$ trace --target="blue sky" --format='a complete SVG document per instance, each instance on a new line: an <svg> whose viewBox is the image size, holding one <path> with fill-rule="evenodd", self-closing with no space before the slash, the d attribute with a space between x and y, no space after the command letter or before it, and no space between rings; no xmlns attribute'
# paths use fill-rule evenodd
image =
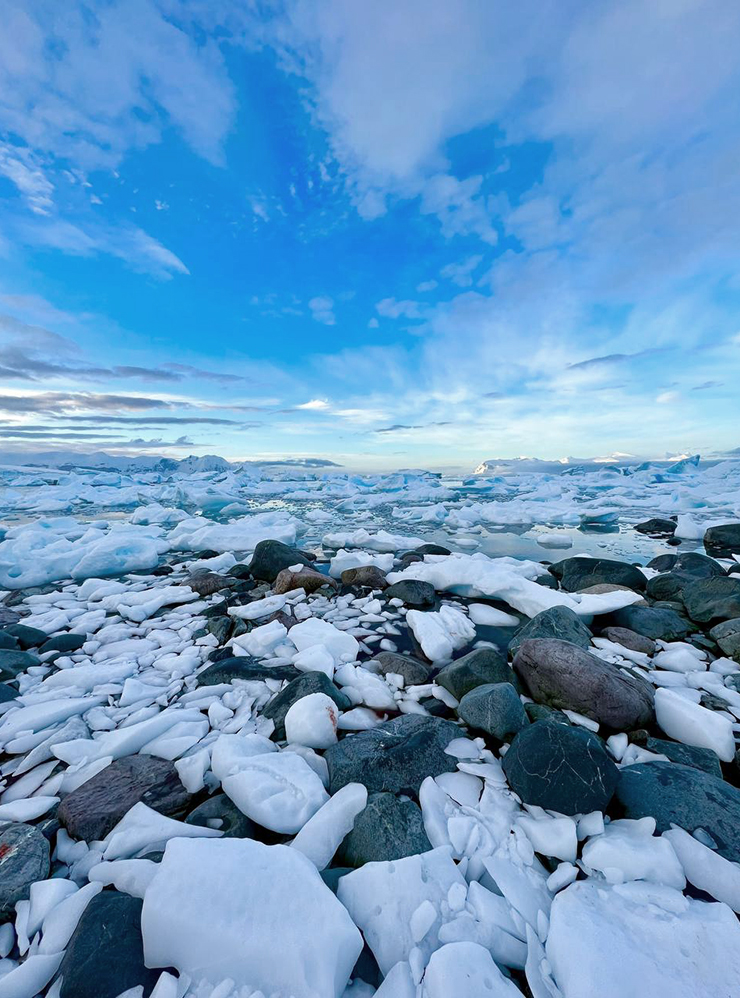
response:
<svg viewBox="0 0 740 998"><path fill-rule="evenodd" d="M569 0L402 0L315 0L265 4L231 0L6 0L0 55L0 447L3 452L219 453L231 459L325 459L353 468L467 468L489 457L722 454L740 447L740 7L731 0L624 0L593 5Z"/></svg>

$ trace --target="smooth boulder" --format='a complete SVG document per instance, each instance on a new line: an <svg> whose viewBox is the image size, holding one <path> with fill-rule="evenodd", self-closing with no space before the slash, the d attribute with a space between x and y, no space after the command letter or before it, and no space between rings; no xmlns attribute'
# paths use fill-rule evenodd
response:
<svg viewBox="0 0 740 998"><path fill-rule="evenodd" d="M555 638L571 642L586 649L590 647L592 635L589 629L571 608L564 606L554 606L538 613L519 630L509 645L509 654L513 657L523 641L532 638Z"/></svg>
<svg viewBox="0 0 740 998"><path fill-rule="evenodd" d="M584 728L543 720L530 725L517 734L503 760L503 768L510 786L522 801L567 815L605 810L613 795L619 775L619 771L597 736Z"/></svg>
<svg viewBox="0 0 740 998"><path fill-rule="evenodd" d="M262 540L256 545L249 566L250 573L256 579L273 583L282 570L298 564L311 567L311 561L303 552L274 539Z"/></svg>
<svg viewBox="0 0 740 998"><path fill-rule="evenodd" d="M626 628L653 640L674 641L682 641L691 633L692 628L688 622L673 609L636 606L632 605L620 609L608 615L603 621L605 626L616 626Z"/></svg>
<svg viewBox="0 0 740 998"><path fill-rule="evenodd" d="M344 866L356 868L370 862L384 862L426 852L432 848L425 831L421 809L414 801L407 799L402 800L392 793L382 792L369 795L366 807L355 819L353 828L345 838L339 848L334 862Z"/></svg>
<svg viewBox="0 0 740 998"><path fill-rule="evenodd" d="M499 742L508 741L529 723L526 713L517 692L512 684L505 682L478 686L463 697L457 709L458 716L471 728L489 735Z"/></svg>
<svg viewBox="0 0 740 998"><path fill-rule="evenodd" d="M704 543L706 550L723 557L740 552L740 522L709 527L704 536Z"/></svg>
<svg viewBox="0 0 740 998"><path fill-rule="evenodd" d="M17 902L28 898L31 884L37 881L47 879L50 871L50 850L49 843L39 829L31 825L23 823L16 823L6 826L0 833L0 922L15 919L15 906Z"/></svg>
<svg viewBox="0 0 740 998"><path fill-rule="evenodd" d="M624 586L639 593L646 589L647 578L639 569L629 563L610 559L575 557L565 559L550 566L549 570L560 582L561 588L568 592L576 592L596 585L605 584Z"/></svg>
<svg viewBox="0 0 740 998"><path fill-rule="evenodd" d="M459 700L476 687L486 684L497 683L516 683L516 677L503 655L494 648L485 647L476 649L468 654L445 665L436 675L436 682Z"/></svg>
<svg viewBox="0 0 740 998"><path fill-rule="evenodd" d="M612 731L618 732L644 727L650 723L654 714L652 688L645 682L624 672L571 642L554 639L531 639L522 643L514 659L513 666L530 695L535 701L561 710L566 709L585 715Z"/></svg>
<svg viewBox="0 0 740 998"><path fill-rule="evenodd" d="M405 686L422 685L428 682L433 670L430 666L411 656L386 651L378 653L367 665L372 668L376 666L381 675L395 674L403 677Z"/></svg>
<svg viewBox="0 0 740 998"><path fill-rule="evenodd" d="M729 576L724 576L698 580L685 587L682 592L682 598L688 614L696 623L713 624L740 616L740 579Z"/></svg>

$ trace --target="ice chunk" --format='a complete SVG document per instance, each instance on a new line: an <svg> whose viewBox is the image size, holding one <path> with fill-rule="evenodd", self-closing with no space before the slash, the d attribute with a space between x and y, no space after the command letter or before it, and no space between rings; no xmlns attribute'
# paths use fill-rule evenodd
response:
<svg viewBox="0 0 740 998"><path fill-rule="evenodd" d="M654 837L655 819L650 816L639 820L623 819L613 821L605 826L603 833L588 840L583 849L582 857L585 868L602 872L608 882L616 884L634 880L643 880L676 888L682 890L685 886L685 880L681 865L669 841L664 837Z"/></svg>
<svg viewBox="0 0 740 998"><path fill-rule="evenodd" d="M512 981L503 975L486 948L474 942L455 942L443 946L432 954L423 977L423 998L474 998L521 998L521 992Z"/></svg>
<svg viewBox="0 0 740 998"><path fill-rule="evenodd" d="M474 603L468 606L470 620L477 625L504 627L518 626L520 622L518 617L486 604Z"/></svg>
<svg viewBox="0 0 740 998"><path fill-rule="evenodd" d="M359 650L359 644L353 636L339 629L329 622L315 617L310 617L291 628L288 636L300 653L316 645L322 646L332 657L336 667L344 662L352 662L356 660Z"/></svg>
<svg viewBox="0 0 740 998"><path fill-rule="evenodd" d="M224 791L243 813L264 827L285 834L296 834L329 798L320 779L314 771L301 757L294 753L283 752L278 754L255 756L245 761L239 771L222 779L222 787Z"/></svg>
<svg viewBox="0 0 740 998"><path fill-rule="evenodd" d="M728 719L717 712L692 702L683 696L667 688L658 688L655 694L655 709L657 723L668 736L685 744L712 749L723 762L730 762L734 759L735 747L732 724Z"/></svg>
<svg viewBox="0 0 740 998"><path fill-rule="evenodd" d="M740 865L726 859L699 841L683 829L675 827L663 833L663 838L670 842L683 868L687 880L696 887L740 913Z"/></svg>
<svg viewBox="0 0 740 998"><path fill-rule="evenodd" d="M574 862L577 856L578 844L576 825L575 821L569 817L552 818L548 817L537 819L527 816L523 816L516 822L525 832L535 851L542 855L559 859L565 861Z"/></svg>
<svg viewBox="0 0 740 998"><path fill-rule="evenodd" d="M161 814L139 800L124 816L105 837L104 860L126 859L144 851L160 851L171 838L177 837L222 836L222 832L207 827L179 821Z"/></svg>
<svg viewBox="0 0 740 998"><path fill-rule="evenodd" d="M442 662L450 660L455 650L463 647L476 637L475 627L463 612L452 607L442 606L439 612L411 610L407 613L407 622L427 658L433 662Z"/></svg>
<svg viewBox="0 0 740 998"><path fill-rule="evenodd" d="M728 906L689 899L673 888L636 883L610 887L583 880L560 892L553 901L546 952L556 982L566 998L625 998L632 995L653 998L716 998L736 995L740 978L740 924Z"/></svg>
<svg viewBox="0 0 740 998"><path fill-rule="evenodd" d="M339 790L314 814L299 832L291 844L293 848L299 849L319 870L323 870L330 862L345 836L353 829L356 816L364 809L367 803L367 790L362 784L350 783Z"/></svg>
<svg viewBox="0 0 740 998"><path fill-rule="evenodd" d="M319 692L302 697L291 705L285 717L285 728L287 742L301 744L316 749L325 749L337 742L338 709L332 698L323 693Z"/></svg>
<svg viewBox="0 0 740 998"><path fill-rule="evenodd" d="M228 977L236 984L260 989L264 994L284 998L340 998L362 947L362 940L345 909L323 883L314 865L296 849L280 845L268 846L245 838L214 841L177 839L169 843L157 873L146 890L141 921L146 966L173 967L196 980L206 980L216 984Z"/></svg>

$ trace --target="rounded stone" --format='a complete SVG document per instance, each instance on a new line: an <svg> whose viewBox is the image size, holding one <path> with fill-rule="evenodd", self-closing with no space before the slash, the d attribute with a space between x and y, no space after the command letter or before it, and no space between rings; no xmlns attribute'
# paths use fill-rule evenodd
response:
<svg viewBox="0 0 740 998"><path fill-rule="evenodd" d="M42 833L34 826L23 823L17 823L7 826L0 834L0 922L15 918L15 906L17 902L28 898L31 884L37 881L47 879L50 871L50 852L49 843Z"/></svg>
<svg viewBox="0 0 740 998"><path fill-rule="evenodd" d="M535 638L556 638L570 642L586 649L590 647L592 635L590 630L573 610L565 606L554 606L538 613L519 630L509 645L509 653L512 658L524 640Z"/></svg>
<svg viewBox="0 0 740 998"><path fill-rule="evenodd" d="M429 582L411 579L402 579L387 588L384 593L386 599L400 599L405 605L415 607L430 607L436 604L436 593L434 588Z"/></svg>
<svg viewBox="0 0 740 998"><path fill-rule="evenodd" d="M549 570L560 582L562 589L568 592L579 591L595 585L604 584L621 585L638 592L643 592L646 587L646 577L640 570L630 563L609 559L579 557L575 556L558 562L551 566Z"/></svg>
<svg viewBox="0 0 740 998"><path fill-rule="evenodd" d="M486 733L500 742L508 741L529 723L525 710L515 689L510 683L497 683L478 686L463 697L457 709L458 716L471 728Z"/></svg>
<svg viewBox="0 0 740 998"><path fill-rule="evenodd" d="M432 668L414 657L393 652L380 652L367 664L378 668L380 674L385 675L390 673L403 676L406 686L422 685L428 682L432 672Z"/></svg>
<svg viewBox="0 0 740 998"><path fill-rule="evenodd" d="M186 823L202 827L210 827L221 831L226 838L258 838L256 825L235 806L226 794L219 793L202 803L186 816Z"/></svg>
<svg viewBox="0 0 740 998"><path fill-rule="evenodd" d="M429 851L432 847L426 834L420 807L410 799L402 800L391 793L370 794L365 809L356 817L353 829L342 841L334 861L347 867L358 867L369 862L386 862Z"/></svg>
<svg viewBox="0 0 740 998"><path fill-rule="evenodd" d="M517 685L517 678L503 655L494 648L485 647L476 649L468 654L445 665L436 675L435 681L459 701L472 690L481 685L495 683L509 683Z"/></svg>
<svg viewBox="0 0 740 998"><path fill-rule="evenodd" d="M713 624L740 616L740 580L730 576L724 576L697 580L683 589L682 596L685 607L692 620L704 624Z"/></svg>
<svg viewBox="0 0 740 998"><path fill-rule="evenodd" d="M289 568L297 564L310 566L311 562L307 555L299 550L274 539L260 541L256 546L248 569L254 578L272 583L283 569Z"/></svg>

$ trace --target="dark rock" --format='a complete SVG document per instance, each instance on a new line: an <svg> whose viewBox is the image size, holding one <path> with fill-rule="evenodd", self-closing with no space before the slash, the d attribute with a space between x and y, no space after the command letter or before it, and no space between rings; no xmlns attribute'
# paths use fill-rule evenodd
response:
<svg viewBox="0 0 740 998"><path fill-rule="evenodd" d="M555 638L576 644L586 649L590 647L592 635L589 629L575 612L566 606L554 606L537 614L522 627L513 638L509 646L509 653L513 658L523 640L538 638Z"/></svg>
<svg viewBox="0 0 740 998"><path fill-rule="evenodd" d="M412 553L418 554L422 556L429 555L447 556L451 554L450 550L443 546L435 543L425 543L413 549Z"/></svg>
<svg viewBox="0 0 740 998"><path fill-rule="evenodd" d="M41 654L54 651L64 654L72 653L79 650L85 643L87 639L85 634L70 633L57 634L50 638L41 646L40 651Z"/></svg>
<svg viewBox="0 0 740 998"><path fill-rule="evenodd" d="M132 806L140 801L164 815L175 816L183 812L192 797L183 786L173 763L153 756L136 754L116 760L65 797L59 806L58 817L61 823L74 838L90 841L103 839Z"/></svg>
<svg viewBox="0 0 740 998"><path fill-rule="evenodd" d="M427 582L411 579L403 579L388 587L384 594L387 599L400 599L405 605L415 607L430 607L436 604L436 594L433 586Z"/></svg>
<svg viewBox="0 0 740 998"><path fill-rule="evenodd" d="M341 574L341 581L343 585L382 590L389 586L386 577L386 573L376 566L370 565L366 565L344 570Z"/></svg>
<svg viewBox="0 0 740 998"><path fill-rule="evenodd" d="M424 562L424 556L420 554L411 551L402 554L399 560L401 568L401 570L405 569L412 564Z"/></svg>
<svg viewBox="0 0 740 998"><path fill-rule="evenodd" d="M20 646L16 637L6 631L0 631L0 650L19 650Z"/></svg>
<svg viewBox="0 0 740 998"><path fill-rule="evenodd" d="M620 627L606 627L602 632L602 636L608 640L621 645L625 648L649 655L653 655L656 647L655 642L650 638L628 629Z"/></svg>
<svg viewBox="0 0 740 998"><path fill-rule="evenodd" d="M723 568L712 558L697 552L690 551L679 555L676 562L675 569L678 571L685 572L698 578L702 578L717 577L725 574Z"/></svg>
<svg viewBox="0 0 740 998"><path fill-rule="evenodd" d="M648 725L654 716L653 691L648 683L624 672L573 643L552 639L531 639L522 643L512 665L534 700L559 709L569 709L585 715L612 731L619 732Z"/></svg>
<svg viewBox="0 0 740 998"><path fill-rule="evenodd" d="M245 838L257 838L257 829L253 822L237 808L225 794L218 793L201 804L188 814L185 819L186 823L203 827L211 827L222 831L224 837Z"/></svg>
<svg viewBox="0 0 740 998"><path fill-rule="evenodd" d="M350 709L351 703L348 697L322 672L307 672L300 675L274 696L265 706L262 712L263 716L272 720L275 726L275 730L272 737L279 740L285 737L284 721L289 708L296 702L307 695L320 692L329 696L341 711Z"/></svg>
<svg viewBox="0 0 740 998"><path fill-rule="evenodd" d="M145 997L150 994L160 974L159 970L145 967L141 929L142 900L119 892L106 890L94 897L86 907L69 942L59 972L62 978L60 998L115 998L127 990L142 985Z"/></svg>
<svg viewBox="0 0 740 998"><path fill-rule="evenodd" d="M344 866L358 867L368 862L389 861L429 851L432 847L426 835L420 806L411 800L401 800L392 793L372 793L364 810L356 817L353 830L347 835L340 846L335 859Z"/></svg>
<svg viewBox="0 0 740 998"><path fill-rule="evenodd" d="M206 570L201 570L192 573L186 578L182 584L190 588L199 595L203 597L215 594L231 586L232 582L228 577Z"/></svg>
<svg viewBox="0 0 740 998"><path fill-rule="evenodd" d="M458 716L471 728L490 735L499 742L509 741L513 736L529 723L527 716L518 694L512 684L504 682L478 686L463 697L457 709Z"/></svg>
<svg viewBox="0 0 740 998"><path fill-rule="evenodd" d="M667 536L672 536L676 529L677 523L672 520L659 517L655 517L634 525L634 529L638 532L652 536L658 537Z"/></svg>
<svg viewBox="0 0 740 998"><path fill-rule="evenodd" d="M547 574L548 575L539 576L534 580L536 584L555 590L559 589L557 580L553 575Z"/></svg>
<svg viewBox="0 0 740 998"><path fill-rule="evenodd" d="M13 823L0 832L0 922L15 919L15 905L18 901L28 899L31 884L37 881L46 879L50 872L50 852L49 843L42 833L34 826L23 823Z"/></svg>
<svg viewBox="0 0 740 998"><path fill-rule="evenodd" d="M298 589L304 589L306 593L312 593L326 585L335 589L339 586L335 579L312 568L304 568L297 572L291 571L288 567L281 570L274 582L273 591L277 594L283 594Z"/></svg>
<svg viewBox="0 0 740 998"><path fill-rule="evenodd" d="M370 792L389 792L415 796L420 785L427 776L456 771L456 759L445 753L444 749L454 739L462 736L462 731L456 724L439 718L415 714L405 714L371 729L358 732L344 738L325 752L330 778L329 792L333 794L348 783L357 782L364 784Z"/></svg>
<svg viewBox="0 0 740 998"><path fill-rule="evenodd" d="M582 727L567 726L549 721L537 721L517 734L503 760L503 768L510 786L524 802L569 815L605 810L614 792L619 772L597 736Z"/></svg>
<svg viewBox="0 0 740 998"><path fill-rule="evenodd" d="M707 550L721 557L725 557L735 553L740 553L740 523L731 523L708 528L704 536L704 545Z"/></svg>
<svg viewBox="0 0 740 998"><path fill-rule="evenodd" d="M704 771L717 778L722 780L722 773L718 756L710 749L687 745L669 740L648 735L640 743L651 752L664 755L673 762L693 767Z"/></svg>
<svg viewBox="0 0 740 998"><path fill-rule="evenodd" d="M227 573L229 575L240 580L251 580L252 577L249 565L245 564L236 564L229 569Z"/></svg>
<svg viewBox="0 0 740 998"><path fill-rule="evenodd" d="M435 681L459 700L476 687L486 684L499 683L517 683L516 677L503 655L493 648L478 648L468 654L445 665L435 677Z"/></svg>
<svg viewBox="0 0 740 998"><path fill-rule="evenodd" d="M648 598L659 601L680 601L684 587L696 581L696 577L688 572L676 570L658 575L648 580L646 591Z"/></svg>
<svg viewBox="0 0 740 998"><path fill-rule="evenodd" d="M648 567L660 572L664 572L672 570L676 564L678 556L673 554L661 554L649 561L647 567Z"/></svg>
<svg viewBox="0 0 740 998"><path fill-rule="evenodd" d="M270 678L282 680L292 680L298 678L299 672L291 665L279 665L273 666L249 656L235 656L227 654L215 661L213 665L209 666L197 675L198 686L209 686L241 680L246 681Z"/></svg>
<svg viewBox="0 0 740 998"><path fill-rule="evenodd" d="M10 634L16 638L21 649L25 650L42 645L47 640L48 636L43 630L19 623L10 624L5 628L5 632Z"/></svg>
<svg viewBox="0 0 740 998"><path fill-rule="evenodd" d="M30 667L39 665L41 662L38 656L30 652L24 651L4 650L0 650L0 673L5 678L13 678L19 673L24 671Z"/></svg>
<svg viewBox="0 0 740 998"><path fill-rule="evenodd" d="M602 620L605 625L622 627L656 640L671 641L680 641L685 639L692 630L691 626L686 620L673 610L648 607L627 606L611 613Z"/></svg>
<svg viewBox="0 0 740 998"><path fill-rule="evenodd" d="M283 569L299 564L310 566L312 561L300 551L277 540L270 539L259 542L256 546L248 569L254 578L272 583Z"/></svg>
<svg viewBox="0 0 740 998"><path fill-rule="evenodd" d="M562 712L550 707L532 702L528 702L523 705L528 718L532 722L549 720L560 724L570 725L571 723L567 716Z"/></svg>
<svg viewBox="0 0 740 998"><path fill-rule="evenodd" d="M156 567L150 571L151 576L160 577L167 576L173 573L174 570L172 566L164 564Z"/></svg>
<svg viewBox="0 0 740 998"><path fill-rule="evenodd" d="M735 659L736 661L740 661L740 617L736 617L722 622L711 629L710 636L716 643L724 654Z"/></svg>
<svg viewBox="0 0 740 998"><path fill-rule="evenodd" d="M717 843L719 854L734 862L740 862L740 791L726 782L694 767L670 762L650 762L626 767L620 771L614 802L619 805L624 816L635 819L650 816L656 819L658 833L665 831L675 824L691 833L702 827Z"/></svg>
<svg viewBox="0 0 740 998"><path fill-rule="evenodd" d="M413 657L392 652L381 652L370 661L373 665L377 666L382 676L391 673L403 676L406 686L426 684L429 680L432 672L432 668Z"/></svg>
<svg viewBox="0 0 740 998"><path fill-rule="evenodd" d="M335 894L336 894L339 879L346 874L353 872L354 868L350 867L333 867L320 871L320 876L328 888Z"/></svg>
<svg viewBox="0 0 740 998"><path fill-rule="evenodd" d="M7 604L0 604L0 627L5 627L16 624L21 618L21 614L7 606Z"/></svg>
<svg viewBox="0 0 740 998"><path fill-rule="evenodd" d="M19 691L10 686L5 683L0 682L0 704L17 698L19 695Z"/></svg>
<svg viewBox="0 0 740 998"><path fill-rule="evenodd" d="M740 617L740 579L726 576L715 578L701 579L685 587L682 594L685 607L691 619L699 623L717 623L722 621Z"/></svg>
<svg viewBox="0 0 740 998"><path fill-rule="evenodd" d="M452 710L441 700L433 696L421 698L419 703L429 714L436 717L447 718L452 717Z"/></svg>
<svg viewBox="0 0 740 998"><path fill-rule="evenodd" d="M599 584L621 585L638 592L644 592L647 580L644 574L635 566L625 562L615 560L574 556L553 564L549 570L560 582L561 588L569 592L579 591Z"/></svg>
<svg viewBox="0 0 740 998"><path fill-rule="evenodd" d="M226 615L219 615L208 618L206 626L207 631L215 636L219 644L222 645L227 641L231 633L233 621L232 618Z"/></svg>

